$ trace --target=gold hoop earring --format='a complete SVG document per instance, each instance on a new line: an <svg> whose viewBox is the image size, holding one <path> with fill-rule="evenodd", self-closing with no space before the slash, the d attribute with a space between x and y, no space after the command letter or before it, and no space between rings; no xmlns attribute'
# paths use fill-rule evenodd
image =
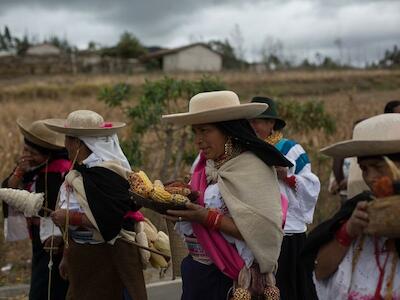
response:
<svg viewBox="0 0 400 300"><path fill-rule="evenodd" d="M231 156L233 152L233 146L231 138L229 137L224 146L224 152L225 156Z"/></svg>

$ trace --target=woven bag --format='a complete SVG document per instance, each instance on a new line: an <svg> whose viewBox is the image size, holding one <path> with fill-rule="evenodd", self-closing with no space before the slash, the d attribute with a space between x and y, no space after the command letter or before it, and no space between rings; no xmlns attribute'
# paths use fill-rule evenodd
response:
<svg viewBox="0 0 400 300"><path fill-rule="evenodd" d="M367 211L369 218L369 222L367 227L364 232L371 235L381 236L385 236L391 238L396 238L400 237L400 195L395 195L390 197L380 198L376 199L368 203Z"/></svg>

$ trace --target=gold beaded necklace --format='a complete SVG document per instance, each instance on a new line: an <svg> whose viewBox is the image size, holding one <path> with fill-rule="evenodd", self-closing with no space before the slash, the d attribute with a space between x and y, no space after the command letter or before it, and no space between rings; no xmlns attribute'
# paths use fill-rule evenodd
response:
<svg viewBox="0 0 400 300"><path fill-rule="evenodd" d="M266 138L263 140L269 144L274 145L276 145L283 137L283 135L281 131L276 131L274 132Z"/></svg>

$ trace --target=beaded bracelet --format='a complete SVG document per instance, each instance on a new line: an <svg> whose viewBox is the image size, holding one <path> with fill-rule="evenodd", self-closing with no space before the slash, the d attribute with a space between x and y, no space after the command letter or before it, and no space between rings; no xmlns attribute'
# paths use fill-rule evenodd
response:
<svg viewBox="0 0 400 300"><path fill-rule="evenodd" d="M83 213L77 212L69 212L69 224L75 226L80 226L82 225Z"/></svg>
<svg viewBox="0 0 400 300"><path fill-rule="evenodd" d="M219 229L222 219L223 215L218 212L218 211L211 209L209 209L206 221L206 226L211 229L215 230Z"/></svg>
<svg viewBox="0 0 400 300"><path fill-rule="evenodd" d="M222 214L218 213L218 214L213 225L212 229L217 230L219 230L222 220L223 216Z"/></svg>

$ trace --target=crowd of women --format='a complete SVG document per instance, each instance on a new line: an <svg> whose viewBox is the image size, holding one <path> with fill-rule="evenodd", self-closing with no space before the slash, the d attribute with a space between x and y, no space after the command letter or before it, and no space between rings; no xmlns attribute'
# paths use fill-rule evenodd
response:
<svg viewBox="0 0 400 300"><path fill-rule="evenodd" d="M400 250L400 233L394 229L390 236L372 234L368 223L372 217L368 202L380 197L375 185L383 178L395 181L393 166L400 166L400 114L388 113L366 119L355 126L352 139L322 149L323 153L338 159L356 157L364 181L369 190L347 200L336 214L306 235L307 225L311 223L320 190L319 178L312 172L309 156L301 145L282 134L286 122L278 114L274 100L255 96L250 103L241 104L237 95L230 91L198 93L190 99L188 112L161 116L163 121L182 126L190 125L199 154L192 166L190 188L198 193L197 200L186 204L186 210L168 210L165 217L175 223L175 229L186 244L189 254L181 261L182 300L253 299L400 299L400 268L398 261ZM140 250L134 244L127 242L126 235L135 238L136 224L144 220L139 208L130 200L128 176L132 168L120 147L116 132L126 124L118 122L106 122L101 115L87 109L71 112L66 119L50 119L34 121L18 120L18 125L24 138L23 152L14 169L1 186L46 194L43 208L37 216L25 216L3 202L6 238L10 241L30 237L32 241L32 272L29 299L124 299L147 300Z"/></svg>

